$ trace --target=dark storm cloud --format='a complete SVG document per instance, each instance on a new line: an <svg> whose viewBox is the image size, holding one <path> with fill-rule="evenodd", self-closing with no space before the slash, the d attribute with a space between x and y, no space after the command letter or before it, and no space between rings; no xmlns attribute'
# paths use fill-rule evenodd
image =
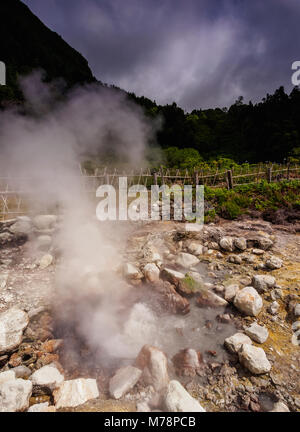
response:
<svg viewBox="0 0 300 432"><path fill-rule="evenodd" d="M43 22L61 35L69 43L87 58L95 76L104 82L112 83L140 95L145 95L160 103L175 102L187 109L230 105L241 94L248 100L257 101L283 84L287 90L291 89L291 65L294 60L300 60L300 0L121 0L26 0L24 1Z"/></svg>

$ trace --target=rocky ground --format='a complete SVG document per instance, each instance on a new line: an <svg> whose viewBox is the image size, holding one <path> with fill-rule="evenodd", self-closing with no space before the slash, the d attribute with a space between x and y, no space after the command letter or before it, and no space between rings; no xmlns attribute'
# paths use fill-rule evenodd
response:
<svg viewBox="0 0 300 432"><path fill-rule="evenodd" d="M247 220L206 225L201 231L194 225L170 222L137 224L131 229L121 266L115 272L130 288L131 295L126 300L130 311L120 332L136 325L134 340L124 339L133 345L137 353L132 358L101 362L101 355L95 360L88 344L71 331L62 332L60 326L64 316L57 317L55 310L55 269L62 259L55 245L55 237L60 222L55 216L47 215L32 219L24 217L2 223L0 227L0 411L204 411L300 411L299 349L300 339L300 238L291 225L280 226L259 220ZM72 352L68 338L72 339Z"/></svg>

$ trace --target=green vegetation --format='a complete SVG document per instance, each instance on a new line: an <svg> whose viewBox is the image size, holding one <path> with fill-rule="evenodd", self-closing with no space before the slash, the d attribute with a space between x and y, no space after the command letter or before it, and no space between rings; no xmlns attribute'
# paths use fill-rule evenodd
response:
<svg viewBox="0 0 300 432"><path fill-rule="evenodd" d="M217 215L227 219L235 219L242 214L246 214L250 211L257 211L261 212L270 211L275 211L281 208L292 210L300 210L300 182L296 180L288 182L268 183L265 180L257 184L239 186L232 190L228 190L224 188L215 188L205 187L205 199L213 209L207 211L205 217L206 222L212 222Z"/></svg>
<svg viewBox="0 0 300 432"><path fill-rule="evenodd" d="M273 95L268 95L260 102L254 105L251 101L245 104L241 96L230 108L200 109L194 110L190 113L186 113L174 103L171 105L161 106L145 98L140 98L131 93L131 97L143 106L148 116L153 118L161 117L163 121L163 127L157 134L157 140L162 148L167 149L165 153L168 164L174 164L172 166L189 167L199 163L199 161L216 160L221 158L230 159L237 163L243 163L247 161L253 163L270 161L275 162L283 162L288 159L292 162L300 162L300 91L296 86L289 95L285 93L284 88L280 87ZM185 159L181 162L178 151L172 155L174 148L186 150L180 154Z"/></svg>

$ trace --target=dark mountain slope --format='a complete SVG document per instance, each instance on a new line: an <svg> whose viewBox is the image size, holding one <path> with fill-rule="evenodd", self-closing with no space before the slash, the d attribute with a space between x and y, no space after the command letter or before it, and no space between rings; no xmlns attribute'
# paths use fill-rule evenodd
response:
<svg viewBox="0 0 300 432"><path fill-rule="evenodd" d="M46 71L46 80L51 80L57 78L63 78L68 87L87 82L91 82L95 80L86 60L83 56L70 46L56 33L47 28L30 10L25 4L18 0L0 0L0 60L6 64L7 70L7 87L0 87L0 100L5 98L19 100L23 97L18 89L17 82L18 76L28 73L35 69L42 69Z"/></svg>

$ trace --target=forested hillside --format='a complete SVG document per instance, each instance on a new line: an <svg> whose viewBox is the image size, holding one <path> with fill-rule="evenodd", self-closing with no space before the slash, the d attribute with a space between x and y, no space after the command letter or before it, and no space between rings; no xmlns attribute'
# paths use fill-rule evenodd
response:
<svg viewBox="0 0 300 432"><path fill-rule="evenodd" d="M138 97L134 94L128 94L129 97L144 108L147 115L154 118L159 116L162 120L162 126L157 135L157 142L165 151L165 163L169 166L192 167L205 160L231 159L238 163L248 162L252 163L269 161L282 162L286 160L299 161L300 157L300 91L295 87L289 96L281 86L273 95L268 95L259 103L244 103L242 96L230 108L201 109L202 102L199 98L199 108L188 113L174 103L162 106L144 97ZM1 24L0 29L0 59L7 65L7 86L0 86L0 106L5 107L7 103L22 102L22 94L18 86L18 78L36 69L43 69L46 73L46 82L62 77L68 87L96 81L85 58L68 44L56 33L48 29L20 0L1 0L0 5Z"/></svg>
<svg viewBox="0 0 300 432"><path fill-rule="evenodd" d="M164 120L164 126L158 134L158 142L165 149L172 149L166 151L170 165L177 165L176 159L191 161L213 159L224 157L229 158L241 163L247 161L251 163L269 161L284 162L284 159L299 159L300 155L300 91L296 86L290 95L286 94L282 86L272 95L267 95L261 102L256 104L244 102L242 97L229 108L200 110L195 110L190 113L186 113L174 103L171 105L161 106L145 98L141 98L131 95L137 102L144 106L149 116L161 115ZM198 151L187 150L179 152L175 149L193 149Z"/></svg>

